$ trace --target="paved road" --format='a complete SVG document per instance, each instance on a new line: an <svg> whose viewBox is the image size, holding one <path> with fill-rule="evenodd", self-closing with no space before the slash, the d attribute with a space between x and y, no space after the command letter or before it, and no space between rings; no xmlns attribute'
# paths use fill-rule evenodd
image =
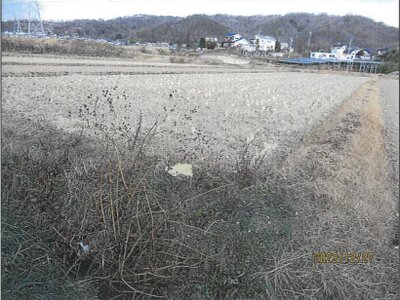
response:
<svg viewBox="0 0 400 300"><path fill-rule="evenodd" d="M385 127L386 140L390 157L390 161L393 172L393 177L395 181L395 194L398 199L399 195L399 190L398 186L399 174L399 83L398 78L381 78L379 81L380 85L381 95L381 103L383 116Z"/></svg>

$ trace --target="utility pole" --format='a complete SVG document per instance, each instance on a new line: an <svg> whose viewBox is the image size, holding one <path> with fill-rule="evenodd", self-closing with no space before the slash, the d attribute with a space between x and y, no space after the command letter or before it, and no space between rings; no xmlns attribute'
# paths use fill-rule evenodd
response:
<svg viewBox="0 0 400 300"><path fill-rule="evenodd" d="M292 47L293 43L293 39L291 36L290 40L289 53L288 58L290 58L291 54Z"/></svg>
<svg viewBox="0 0 400 300"><path fill-rule="evenodd" d="M351 54L350 51L351 46L353 41L353 39L351 36L349 40L348 52L349 56Z"/></svg>
<svg viewBox="0 0 400 300"><path fill-rule="evenodd" d="M15 12L14 10L14 33L20 33L21 29L19 16L17 19Z"/></svg>
<svg viewBox="0 0 400 300"><path fill-rule="evenodd" d="M21 26L19 18L17 21L17 33L20 33L21 31Z"/></svg>
<svg viewBox="0 0 400 300"><path fill-rule="evenodd" d="M310 44L312 35L312 31L310 31L309 34L307 44L307 48L310 49Z"/></svg>
<svg viewBox="0 0 400 300"><path fill-rule="evenodd" d="M14 14L14 27L13 31L14 33L18 32L18 25L19 23L17 21L16 15L14 10L13 16Z"/></svg>

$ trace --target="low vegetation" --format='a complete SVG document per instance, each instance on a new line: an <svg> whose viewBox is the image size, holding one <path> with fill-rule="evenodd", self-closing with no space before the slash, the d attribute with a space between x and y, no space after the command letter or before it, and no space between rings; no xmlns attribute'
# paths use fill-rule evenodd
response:
<svg viewBox="0 0 400 300"><path fill-rule="evenodd" d="M128 58L137 58L138 55L147 55L151 57L155 55L159 55L164 56L170 53L169 49L157 48L152 48L144 46L140 47L125 47L117 46L112 44L95 42L86 40L63 40L51 38L47 39L38 39L22 37L12 37L2 36L2 51L5 52L24 53L31 54L50 54L74 56L105 57Z"/></svg>
<svg viewBox="0 0 400 300"><path fill-rule="evenodd" d="M2 210L2 295L3 299L97 299L96 294L97 292L90 279L82 280L73 280L68 271L59 254L54 248L54 233L40 229L30 222L28 217L18 216L15 211L9 211L4 204Z"/></svg>
<svg viewBox="0 0 400 300"><path fill-rule="evenodd" d="M282 149L274 164L256 165L246 143L238 149L235 167L231 173L217 167L204 169L199 165L194 166L194 177L171 176L160 163L164 159L146 152L159 123L145 130L140 116L135 124L99 122L97 109L101 103L94 106L82 105L78 111L85 125L80 133L67 134L46 123L4 114L2 161L2 251L3 255L2 272L3 298L19 299L68 297L74 299L144 299L157 298L180 299L274 299L315 298L328 299L396 297L397 267L398 263L393 248L388 247L393 230L393 204L385 184L385 158L376 88L373 84L368 90L366 85L333 114L323 126L313 131L295 148ZM325 265L313 263L313 253L319 251L351 252L373 251L374 259L368 264ZM115 113L112 101L105 96L104 100L111 116ZM88 138L84 131L92 132L96 138Z"/></svg>
<svg viewBox="0 0 400 300"><path fill-rule="evenodd" d="M67 55L88 56L121 57L123 53L123 48L108 44L75 40L63 41L55 39L36 39L12 37L2 37L2 51L11 52L22 52L36 54L58 54Z"/></svg>
<svg viewBox="0 0 400 300"><path fill-rule="evenodd" d="M229 174L196 166L193 178L173 177L158 165L160 158L146 154L147 143L151 140L157 125L144 132L140 118L134 127L109 127L96 122L96 111L91 108L79 110L86 125L85 130L94 131L99 138L91 140L81 134L67 135L48 124L6 117L3 139L2 191L3 211L9 211L20 220L29 223L41 252L24 258L28 260L54 258L47 266L59 269L52 274L53 281L48 284L41 283L37 293L38 297L49 297L53 291L53 284L63 288L65 277L70 281L71 294L88 299L95 296L104 299L115 297L129 299L133 296L140 298L204 299L261 298L265 290L263 278L254 278L255 274L263 271L291 238L291 219L294 213L289 204L272 185L266 184L262 174L251 167L251 156L245 147L239 152L235 171ZM35 286L20 284L14 273L24 273L27 266L14 260L5 266L3 280L10 298L21 298L33 291ZM12 248L3 242L3 252L14 255ZM5 217L2 228L15 226ZM18 231L7 231L11 239L17 239ZM34 281L29 272L25 281ZM81 284L89 285L84 294ZM46 238L40 238L41 233L46 233ZM114 110L110 102L110 114ZM21 247L27 247L28 239Z"/></svg>
<svg viewBox="0 0 400 300"><path fill-rule="evenodd" d="M396 216L397 204L388 180L387 156L383 138L383 128L379 103L379 90L376 82L368 82L358 90L322 125L304 139L283 164L281 175L292 204L298 213L293 233L297 238L297 246L281 263L283 270L278 270L273 274L280 282L276 287L283 299L303 298L330 299L370 299L385 298L394 299L398 297L398 266L399 260L396 248ZM336 252L373 252L372 262L367 264L312 264L308 257L302 258L301 253Z"/></svg>
<svg viewBox="0 0 400 300"><path fill-rule="evenodd" d="M381 60L382 62L378 69L378 72L387 74L390 73L398 71L399 73L400 69L400 57L399 48L391 50L389 52L383 55L382 54Z"/></svg>

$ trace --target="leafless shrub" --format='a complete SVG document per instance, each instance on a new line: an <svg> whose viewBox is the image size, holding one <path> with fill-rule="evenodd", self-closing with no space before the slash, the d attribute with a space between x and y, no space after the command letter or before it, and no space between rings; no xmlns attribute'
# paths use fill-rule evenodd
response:
<svg viewBox="0 0 400 300"><path fill-rule="evenodd" d="M140 48L140 52L146 54L153 54L153 52L149 47L143 46Z"/></svg>
<svg viewBox="0 0 400 300"><path fill-rule="evenodd" d="M170 52L166 49L159 48L158 50L157 48L157 53L161 55L166 55Z"/></svg>
<svg viewBox="0 0 400 300"><path fill-rule="evenodd" d="M171 56L170 58L170 62L173 63L185 63L185 59L186 58L182 57Z"/></svg>
<svg viewBox="0 0 400 300"><path fill-rule="evenodd" d="M264 191L264 187L238 186L234 174L221 174L217 171L197 169L192 179L169 176L168 172L157 170L159 157L146 154L150 142L157 132L157 122L145 124L144 118L139 109L130 120L118 119L118 112L123 108L116 97L130 98L125 92L120 93L117 87L111 87L96 95L89 95L89 101L70 114L77 114L84 125L82 134L65 135L45 123L30 125L29 139L21 138L21 146L5 147L3 151L4 158L2 189L7 208L31 220L38 230L51 232L54 237L53 247L63 263L67 276L80 280L83 275L92 278L99 288L99 298L110 298L115 296L130 298L184 298L207 295L214 298L239 297L254 297L262 294L262 280L253 280L248 275L260 270L260 266L273 242L287 237L287 210L281 208L282 202L276 194ZM262 221L267 210L271 215L271 219L276 220L273 227L267 228ZM259 249L247 261L241 261L252 249ZM6 129L4 133L9 141L16 135Z"/></svg>

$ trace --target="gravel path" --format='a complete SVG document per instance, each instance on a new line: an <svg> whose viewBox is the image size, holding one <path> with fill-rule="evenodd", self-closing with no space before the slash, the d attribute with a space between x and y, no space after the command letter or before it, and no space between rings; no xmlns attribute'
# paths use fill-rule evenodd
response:
<svg viewBox="0 0 400 300"><path fill-rule="evenodd" d="M393 174L395 182L395 194L398 199L399 195L399 190L398 186L399 174L399 83L398 79L383 78L379 80L381 92L381 103L383 116L385 127L386 140L390 157L390 162L393 169Z"/></svg>

